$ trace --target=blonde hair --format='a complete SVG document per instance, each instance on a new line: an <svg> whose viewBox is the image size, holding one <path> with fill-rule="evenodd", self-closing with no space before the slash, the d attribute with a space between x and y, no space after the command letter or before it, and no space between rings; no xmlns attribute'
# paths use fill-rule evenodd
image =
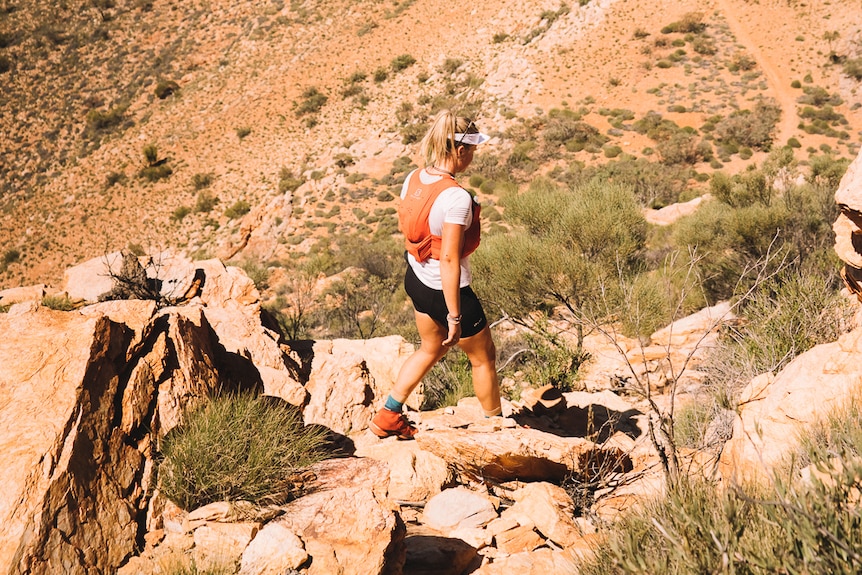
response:
<svg viewBox="0 0 862 575"><path fill-rule="evenodd" d="M426 165L431 166L438 162L444 162L455 157L457 146L466 145L455 141L455 133L477 133L478 129L473 121L468 118L455 116L450 110L441 110L435 117L430 128L420 143L420 150L426 161Z"/></svg>

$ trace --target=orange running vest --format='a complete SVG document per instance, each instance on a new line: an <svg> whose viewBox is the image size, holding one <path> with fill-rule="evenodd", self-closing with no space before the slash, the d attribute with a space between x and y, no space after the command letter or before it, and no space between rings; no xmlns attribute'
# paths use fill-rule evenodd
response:
<svg viewBox="0 0 862 575"><path fill-rule="evenodd" d="M419 174L420 170L416 170L409 178L407 192L398 209L399 221L399 228L405 237L405 248L418 262L424 262L431 258L439 260L441 248L442 237L430 234L429 215L434 202L444 190L454 187L460 187L452 176L446 175L436 182L426 185L422 184ZM466 231L461 257L466 257L478 248L480 241L480 216L481 206L474 201L472 207L472 223Z"/></svg>

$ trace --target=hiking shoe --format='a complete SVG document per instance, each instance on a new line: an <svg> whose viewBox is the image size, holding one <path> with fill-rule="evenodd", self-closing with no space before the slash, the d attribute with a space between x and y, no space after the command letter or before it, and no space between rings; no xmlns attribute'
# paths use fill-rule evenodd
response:
<svg viewBox="0 0 862 575"><path fill-rule="evenodd" d="M400 439L407 440L412 439L417 432L417 429L411 425L403 413L397 413L383 408L373 418L369 426L372 432L379 437L383 438L394 435Z"/></svg>

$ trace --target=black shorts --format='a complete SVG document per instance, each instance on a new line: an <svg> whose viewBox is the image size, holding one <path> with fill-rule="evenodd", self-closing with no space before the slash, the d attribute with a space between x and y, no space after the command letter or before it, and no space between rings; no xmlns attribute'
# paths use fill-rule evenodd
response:
<svg viewBox="0 0 862 575"><path fill-rule="evenodd" d="M431 288L422 283L408 264L404 282L405 290L412 300L415 310L428 315L437 322L448 329L447 317L448 311L442 291ZM462 318L461 325L461 337L466 338L477 334L488 324L487 319L478 298L470 286L460 288L460 302Z"/></svg>

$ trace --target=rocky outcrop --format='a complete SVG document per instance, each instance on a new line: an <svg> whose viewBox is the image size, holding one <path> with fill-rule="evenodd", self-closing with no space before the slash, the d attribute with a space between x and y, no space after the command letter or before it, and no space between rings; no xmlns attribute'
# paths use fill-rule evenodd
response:
<svg viewBox="0 0 862 575"><path fill-rule="evenodd" d="M517 479L524 481L560 481L568 476L584 473L590 461L616 461L615 469L622 472L630 463L622 452L613 448L605 449L586 439L578 437L560 437L553 434L531 429L506 429L497 427L484 431L462 430L432 430L416 435L416 441L420 448L434 454L443 459L466 477L504 482Z"/></svg>
<svg viewBox="0 0 862 575"><path fill-rule="evenodd" d="M670 381L677 381L679 386L698 385L702 380L702 374L697 371L698 362L715 344L722 326L733 323L737 318L728 302L722 302L678 320L652 334L648 342L641 342L615 332L613 343L604 335L595 334L588 337L585 345L592 357L579 374L588 389L617 389L626 387L644 390L647 384L654 391L662 391Z"/></svg>
<svg viewBox="0 0 862 575"><path fill-rule="evenodd" d="M118 565L133 553L139 526L136 521L148 487L142 480L145 458L113 424L118 412L116 401L131 331L103 316L96 318L39 308L36 312L0 314L0 429L0 451L4 456L0 472L0 570L10 574L89 573L96 566Z"/></svg>
<svg viewBox="0 0 862 575"><path fill-rule="evenodd" d="M742 480L770 477L773 468L793 445L793 440L801 429L814 423L839 407L862 387L862 328L858 328L844 335L836 342L817 346L797 357L776 375L765 374L754 379L743 391L739 400L740 408L734 425L732 437L722 451L719 468L722 478L729 480Z"/></svg>
<svg viewBox="0 0 862 575"><path fill-rule="evenodd" d="M841 212L833 227L836 236L835 245L835 251L844 264L841 274L847 288L862 302L862 154L861 152L848 168L841 180L835 195L835 200Z"/></svg>
<svg viewBox="0 0 862 575"><path fill-rule="evenodd" d="M837 342L817 346L797 357L777 374L767 373L754 378L742 392L731 438L724 447L719 462L719 471L724 479L737 480L771 477L773 468L786 455L799 431L828 415L858 391L862 385L862 328L857 328L839 338ZM841 212L833 226L835 234L835 251L844 264L841 274L850 293L862 303L862 152L847 169L835 193L835 200Z"/></svg>
<svg viewBox="0 0 862 575"><path fill-rule="evenodd" d="M0 316L0 440L3 456L0 483L4 495L0 504L0 571L7 573L110 573L131 559L142 540L159 540L152 535L170 524L164 500L152 497L155 487L155 462L157 439L182 423L184 413L217 390L244 389L268 392L300 405L306 403L309 372L296 363L292 351L261 323L259 297L250 280L236 269L212 260L173 268L187 270L186 286L197 283L198 291L184 305L159 308L155 301L129 300L94 303L65 313L40 306L43 290L34 290ZM361 350L407 348L402 341L387 340L387 347L364 341L351 350L349 341L337 345L351 362L328 362L327 377L336 382L349 379L358 364L365 367L363 394L356 399L358 407L369 411L378 391L389 386L399 363L371 353L366 362ZM389 532L397 533L398 520L386 499L386 489L359 487L341 493L342 503L351 502L355 506L335 505L321 491L319 507L368 518L377 512ZM212 526L190 538L177 534L180 548L195 549L201 563L211 562L206 550L208 540L231 541L230 547L243 553L264 523L230 528ZM322 556L339 558L345 554L340 533L325 547L318 547L317 565L327 565ZM391 556L391 540L364 551ZM323 527L296 519L296 530L316 532ZM399 561L353 557L369 565ZM339 420L320 417L320 422L335 430ZM103 293L100 288L76 294L96 298ZM388 473L377 464L373 475L387 477ZM337 405L349 409L350 402L342 399ZM319 510L308 512L310 517L321 517ZM349 474L356 481L356 468Z"/></svg>

